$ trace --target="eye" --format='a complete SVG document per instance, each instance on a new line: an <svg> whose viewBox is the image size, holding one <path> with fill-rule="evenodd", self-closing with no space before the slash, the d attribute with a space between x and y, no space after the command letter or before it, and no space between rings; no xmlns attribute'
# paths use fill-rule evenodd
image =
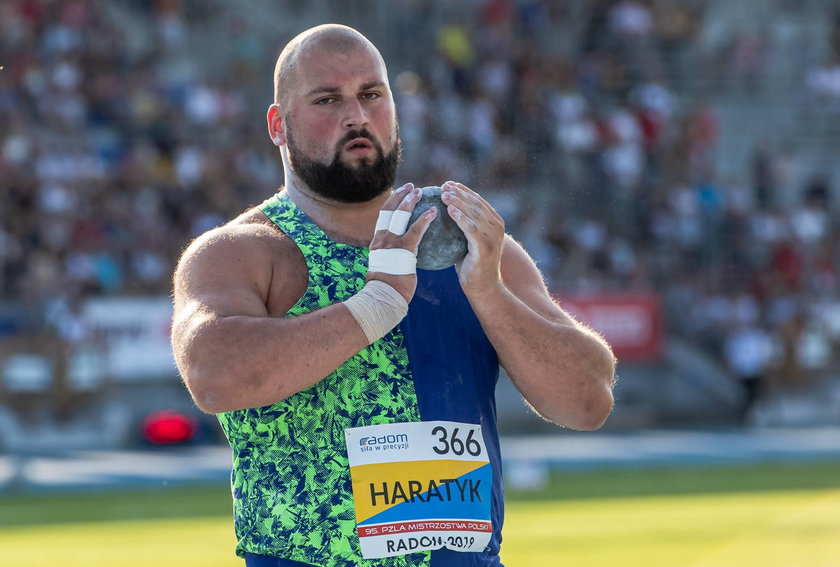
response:
<svg viewBox="0 0 840 567"><path fill-rule="evenodd" d="M336 101L337 99L338 98L331 96L327 96L329 97L324 97L316 100L315 103L317 105L327 105L332 103Z"/></svg>
<svg viewBox="0 0 840 567"><path fill-rule="evenodd" d="M366 92L361 94L359 98L368 100L372 100L380 98L381 96L379 93L375 92Z"/></svg>

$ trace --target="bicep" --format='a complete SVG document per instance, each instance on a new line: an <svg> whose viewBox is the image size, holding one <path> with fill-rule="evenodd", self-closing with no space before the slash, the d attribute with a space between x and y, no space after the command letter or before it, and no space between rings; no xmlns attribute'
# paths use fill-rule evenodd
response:
<svg viewBox="0 0 840 567"><path fill-rule="evenodd" d="M261 256L258 246L243 239L231 239L218 234L210 234L199 238L189 246L183 255L175 272L173 286L174 311L173 332L181 325L189 326L199 319L239 315L259 317L267 316L265 288L270 277L270 267L257 261Z"/></svg>
<svg viewBox="0 0 840 567"><path fill-rule="evenodd" d="M549 320L560 323L569 324L575 324L574 319L567 313L551 298L542 275L535 263L523 248L509 236L506 236L501 263L501 273L504 284L515 296L534 311Z"/></svg>

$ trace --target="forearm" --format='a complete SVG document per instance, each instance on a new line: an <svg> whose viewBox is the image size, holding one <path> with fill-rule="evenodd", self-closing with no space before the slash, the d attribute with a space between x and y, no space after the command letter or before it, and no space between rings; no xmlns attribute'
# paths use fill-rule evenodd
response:
<svg viewBox="0 0 840 567"><path fill-rule="evenodd" d="M492 289L470 299L471 303L487 335L497 352L501 363L518 389L540 415L555 423L576 429L595 429L601 426L613 407L612 389L615 360L610 349L601 338L558 310L558 319L549 318L526 305L501 283Z"/></svg>
<svg viewBox="0 0 840 567"><path fill-rule="evenodd" d="M173 344L179 369L185 382L197 404L204 412L213 413L270 405L317 383L366 346L367 338L347 308L340 303L307 314L290 318L237 316L215 316L207 314L193 314L173 326Z"/></svg>

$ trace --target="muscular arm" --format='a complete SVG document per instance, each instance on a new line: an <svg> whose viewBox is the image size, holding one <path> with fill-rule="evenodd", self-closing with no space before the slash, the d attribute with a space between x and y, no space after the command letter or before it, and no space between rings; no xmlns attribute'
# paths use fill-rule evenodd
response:
<svg viewBox="0 0 840 567"><path fill-rule="evenodd" d="M306 263L295 245L274 227L253 221L233 223L207 233L190 245L182 257L174 277L174 308L172 343L177 365L186 385L199 408L210 413L270 405L317 383L369 344L369 340L349 309L342 303L333 304L309 313L289 318L283 316L305 292L307 279ZM369 248L404 248L416 253L418 243L434 216L434 210L423 215L402 235L378 229ZM409 302L416 287L416 274L395 275L369 271L366 277L387 283ZM419 199L421 193L409 184L393 193L384 203L383 209L410 211Z"/></svg>
<svg viewBox="0 0 840 567"><path fill-rule="evenodd" d="M502 365L519 391L538 414L555 423L576 429L595 429L601 426L611 411L613 403L612 388L615 361L611 351L601 337L573 319L552 300L535 265L518 244L506 237L501 264L502 280L496 285L472 296L470 300L481 323L498 353Z"/></svg>
<svg viewBox="0 0 840 567"><path fill-rule="evenodd" d="M348 310L339 303L301 316L289 318L269 313L267 303L272 281L287 289L280 289L273 307L277 313L285 313L298 299L302 290L293 284L307 273L272 274L275 269L294 271L305 267L302 257L298 266L287 251L287 259L271 261L272 254L278 254L278 247L266 226L247 225L223 227L201 237L186 250L175 273L172 342L177 364L185 383L199 407L206 412L215 413L272 404L318 382L367 345L366 337Z"/></svg>
<svg viewBox="0 0 840 567"><path fill-rule="evenodd" d="M445 184L443 198L448 207L448 212L467 236L469 252L459 269L461 285L510 378L531 406L543 417L557 424L577 429L596 429L602 425L611 411L613 403L612 389L615 361L613 354L602 338L573 319L550 298L538 269L523 249L504 233L504 223L488 203L462 184Z"/></svg>

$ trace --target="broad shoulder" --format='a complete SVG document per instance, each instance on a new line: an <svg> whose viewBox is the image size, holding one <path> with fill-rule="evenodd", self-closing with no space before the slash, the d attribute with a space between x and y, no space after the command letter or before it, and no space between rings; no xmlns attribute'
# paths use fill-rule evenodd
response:
<svg viewBox="0 0 840 567"><path fill-rule="evenodd" d="M305 290L307 278L306 264L296 244L257 208L249 210L226 224L208 231L195 238L183 253L175 273L175 287L176 301L179 292L210 289L221 291L239 288L248 288L261 297L269 313L282 312L295 303Z"/></svg>
<svg viewBox="0 0 840 567"><path fill-rule="evenodd" d="M258 209L252 209L225 224L210 230L196 237L186 249L181 259L181 264L197 260L210 259L214 261L225 260L235 260L239 261L271 257L268 254L281 253L293 249L295 245L288 236L280 230Z"/></svg>

